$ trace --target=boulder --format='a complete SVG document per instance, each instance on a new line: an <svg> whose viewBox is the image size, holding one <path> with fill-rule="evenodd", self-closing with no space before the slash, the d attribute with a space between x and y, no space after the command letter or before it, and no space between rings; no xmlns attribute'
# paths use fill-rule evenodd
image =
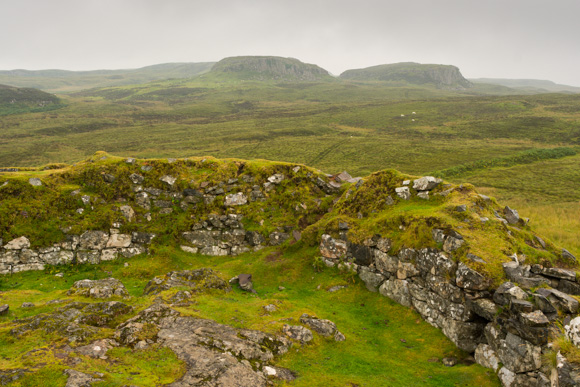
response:
<svg viewBox="0 0 580 387"><path fill-rule="evenodd" d="M337 335L338 331L335 323L329 320L323 319L318 318L307 314L303 314L300 318L300 322L306 325L311 329L321 335L327 337L341 338L341 340L335 340L338 341L344 341L344 335L341 334Z"/></svg>
<svg viewBox="0 0 580 387"><path fill-rule="evenodd" d="M345 258L347 253L347 245L345 241L335 239L331 236L327 234L323 234L321 240L320 247L320 251L323 257L333 259L338 259Z"/></svg>
<svg viewBox="0 0 580 387"><path fill-rule="evenodd" d="M504 214L505 218L508 222L508 223L513 225L518 223L520 219L518 212L514 209L512 209L508 206L507 205L504 209Z"/></svg>
<svg viewBox="0 0 580 387"><path fill-rule="evenodd" d="M460 248L465 242L463 239L457 238L453 236L447 236L444 242L443 246L443 250L448 253L450 253Z"/></svg>
<svg viewBox="0 0 580 387"><path fill-rule="evenodd" d="M486 344L480 344L476 347L474 356L477 363L486 368L494 369L494 372L497 372L499 367L500 361L492 347Z"/></svg>
<svg viewBox="0 0 580 387"><path fill-rule="evenodd" d="M92 298L103 299L114 297L121 297L126 298L130 296L124 285L118 280L114 278L109 278L107 279L97 280L83 279L85 280L76 281L73 286L67 293L67 295L78 295Z"/></svg>
<svg viewBox="0 0 580 387"><path fill-rule="evenodd" d="M442 181L441 179L436 178L432 176L425 176L420 178L413 181L413 189L417 190L418 191L429 191L433 189L439 185Z"/></svg>
<svg viewBox="0 0 580 387"><path fill-rule="evenodd" d="M576 262L576 258L572 253L567 250L563 248L561 254L563 259L564 259Z"/></svg>
<svg viewBox="0 0 580 387"><path fill-rule="evenodd" d="M313 339L313 335L310 330L302 326L284 324L282 330L283 333L292 339L305 343L310 341Z"/></svg>
<svg viewBox="0 0 580 387"><path fill-rule="evenodd" d="M576 317L573 319L564 327L566 336L575 346L580 347L580 317Z"/></svg>
<svg viewBox="0 0 580 387"><path fill-rule="evenodd" d="M238 206L247 204L248 200L248 198L242 192L238 192L238 193L227 195L225 198L224 205L227 206Z"/></svg>
<svg viewBox="0 0 580 387"><path fill-rule="evenodd" d="M42 186L42 181L38 178L29 178L28 182L29 182L30 185L35 186Z"/></svg>
<svg viewBox="0 0 580 387"><path fill-rule="evenodd" d="M165 183L169 186L172 187L175 183L177 179L178 178L168 175L163 175L159 180Z"/></svg>
<svg viewBox="0 0 580 387"><path fill-rule="evenodd" d="M395 193L396 191L397 196L404 200L409 200L411 196L410 191L408 187L397 187L399 188L395 188Z"/></svg>
<svg viewBox="0 0 580 387"><path fill-rule="evenodd" d="M92 386L92 384L101 381L101 379L96 378L89 375L73 369L67 369L63 372L68 376L67 383L65 387L85 387Z"/></svg>
<svg viewBox="0 0 580 387"><path fill-rule="evenodd" d="M105 248L109 238L108 234L102 231L87 231L81 235L80 240L80 248L88 250L100 250Z"/></svg>
<svg viewBox="0 0 580 387"><path fill-rule="evenodd" d="M358 272L359 276L366 286L369 291L374 292L378 292L379 287L385 281L385 276L379 273L374 272L366 266L359 266Z"/></svg>
<svg viewBox="0 0 580 387"><path fill-rule="evenodd" d="M442 323L442 332L460 349L470 353L474 352L478 344L482 342L483 338L482 339L485 324L477 322L467 322L450 319L445 319Z"/></svg>
<svg viewBox="0 0 580 387"><path fill-rule="evenodd" d="M2 304L4 305L0 305L0 316L5 315L7 315L9 311L9 305L7 304Z"/></svg>
<svg viewBox="0 0 580 387"><path fill-rule="evenodd" d="M280 184L285 178L286 177L282 174L278 173L271 176L267 178L268 182L269 182L273 184Z"/></svg>
<svg viewBox="0 0 580 387"><path fill-rule="evenodd" d="M411 300L411 296L409 292L408 284L407 280L391 279L385 281L379 288L379 293L384 296L388 297L400 304L407 307L412 306Z"/></svg>
<svg viewBox="0 0 580 387"><path fill-rule="evenodd" d="M26 237L22 236L20 237L12 240L7 243L4 247L4 249L9 250L15 250L28 249L30 246L30 242Z"/></svg>
<svg viewBox="0 0 580 387"><path fill-rule="evenodd" d="M494 302L499 305L502 306L508 305L512 299L524 300L528 297L527 293L517 286L510 282L505 282L497 288L493 296Z"/></svg>
<svg viewBox="0 0 580 387"><path fill-rule="evenodd" d="M130 175L129 174L129 179L135 184L141 184L143 183L145 178L138 174L134 173Z"/></svg>
<svg viewBox="0 0 580 387"><path fill-rule="evenodd" d="M574 298L562 292L555 289L541 288L537 289L536 293L541 295L547 298L552 304L566 313L570 313L574 314L578 312L579 308L579 302Z"/></svg>
<svg viewBox="0 0 580 387"><path fill-rule="evenodd" d="M121 213L125 219L129 222L132 222L135 218L136 215L135 212L131 206L127 205L124 205L120 207L120 209Z"/></svg>
<svg viewBox="0 0 580 387"><path fill-rule="evenodd" d="M170 272L165 275L156 277L147 284L144 290L144 294L157 294L162 291L170 289L174 287L186 287L193 292L201 292L213 289L219 289L229 291L231 289L227 282L218 276L212 269L206 268L201 268L203 269L176 271Z"/></svg>
<svg viewBox="0 0 580 387"><path fill-rule="evenodd" d="M498 356L504 366L513 372L518 373L528 372L538 370L541 366L541 349L539 346L535 346L518 336L508 333L505 340L501 340L497 352Z"/></svg>
<svg viewBox="0 0 580 387"><path fill-rule="evenodd" d="M128 247L131 245L132 241L132 236L127 234L112 234L108 239L108 240L106 244L106 248L121 248Z"/></svg>
<svg viewBox="0 0 580 387"><path fill-rule="evenodd" d="M269 244L272 246L276 246L282 244L282 243L290 238L290 236L288 233L280 232L271 232L269 236Z"/></svg>
<svg viewBox="0 0 580 387"><path fill-rule="evenodd" d="M486 290L490 285L490 281L485 277L481 274L465 265L465 264L459 261L456 276L456 283L458 287L463 288L469 290ZM447 238L448 241L451 238Z"/></svg>

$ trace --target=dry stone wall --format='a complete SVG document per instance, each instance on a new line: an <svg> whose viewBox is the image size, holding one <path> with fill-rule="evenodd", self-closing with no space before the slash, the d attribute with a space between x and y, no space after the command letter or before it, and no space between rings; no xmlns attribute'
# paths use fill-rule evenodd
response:
<svg viewBox="0 0 580 387"><path fill-rule="evenodd" d="M494 289L486 277L462 262L456 262L451 253L460 246L461 235L456 232L434 229L432 233L435 240L443 243L443 250L430 248L418 249L401 248L397 253L391 253L391 240L376 235L360 244L350 243L344 231L338 239L326 234L321 237L320 251L326 266L346 266L356 271L368 290L379 293L404 306L412 307L430 324L440 329L459 348L474 355L478 363L497 372L502 384L507 387L526 386L550 386L550 380L560 380L560 386L579 385L580 373L559 353L559 367L550 370L542 365L542 355L551 350L550 338L563 333L559 327L565 324L568 337L580 343L580 317L569 321L579 310L579 302L571 295L580 295L580 287L574 271L558 268L548 268L537 265L523 265L516 260L503 264L508 281ZM478 257L468 253L468 259L478 262Z"/></svg>
<svg viewBox="0 0 580 387"><path fill-rule="evenodd" d="M32 249L29 239L23 236L10 241L0 248L0 274L8 274L33 270L44 270L46 265L60 265L80 263L98 264L103 261L108 261L123 257L128 258L140 254L148 252L148 247L155 235L150 233L136 232L129 234L121 234L118 229L112 229L108 232L102 231L87 231L80 235L67 235L66 240L45 248Z"/></svg>

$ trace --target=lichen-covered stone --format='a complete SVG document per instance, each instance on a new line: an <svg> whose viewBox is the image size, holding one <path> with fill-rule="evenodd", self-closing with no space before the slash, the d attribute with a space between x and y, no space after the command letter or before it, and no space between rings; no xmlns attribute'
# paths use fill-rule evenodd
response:
<svg viewBox="0 0 580 387"><path fill-rule="evenodd" d="M69 295L79 295L92 298L98 298L102 299L114 297L129 297L129 294L124 285L118 280L114 278L107 278L109 279L93 280L86 279L74 282L73 287L66 293Z"/></svg>
<svg viewBox="0 0 580 387"><path fill-rule="evenodd" d="M151 280L146 286L144 290L144 294L156 294L174 287L188 287L191 291L196 292L213 289L219 289L228 291L231 289L227 282L221 278L211 269L207 268L202 268L204 269L176 271L168 273L162 276L158 276Z"/></svg>
<svg viewBox="0 0 580 387"><path fill-rule="evenodd" d="M313 338L312 332L308 329L302 326L283 324L282 332L292 339L299 341L303 343L311 341Z"/></svg>
<svg viewBox="0 0 580 387"><path fill-rule="evenodd" d="M306 325L311 329L321 335L327 337L335 337L338 330L335 323L329 320L323 319L318 318L307 314L303 314L300 318L300 322Z"/></svg>
<svg viewBox="0 0 580 387"><path fill-rule="evenodd" d="M332 259L336 259L345 258L347 253L347 245L345 241L335 239L331 236L327 234L323 234L321 239L320 250L323 257Z"/></svg>
<svg viewBox="0 0 580 387"><path fill-rule="evenodd" d="M8 242L4 247L4 249L9 250L15 250L28 249L30 246L30 241L25 236L21 236Z"/></svg>

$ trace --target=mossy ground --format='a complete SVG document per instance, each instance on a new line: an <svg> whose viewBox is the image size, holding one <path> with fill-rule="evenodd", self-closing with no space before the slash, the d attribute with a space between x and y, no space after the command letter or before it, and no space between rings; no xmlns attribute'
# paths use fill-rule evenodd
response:
<svg viewBox="0 0 580 387"><path fill-rule="evenodd" d="M107 263L96 268L88 265L62 269L63 278L40 272L19 273L2 279L0 301L11 306L10 316L0 317L0 368L30 367L37 363L46 364L38 368L40 375L54 375L54 386L63 386L65 378L60 374L67 366L53 356L50 351L44 351L33 361L29 360L31 351L61 344L56 338L35 332L15 341L7 332L13 319L55 309L60 305L45 306L47 300L65 297L65 293L75 280L86 278L105 278L111 275L122 280L134 297L128 302L139 310L149 304L154 297L143 296L142 290L148 280L136 269L155 262L160 274L171 270L210 267L226 278L242 273L252 273L257 295L246 293L236 287L229 293L216 291L196 296L192 306L175 308L185 315L213 319L221 323L279 334L283 323L297 323L302 312L333 320L348 339L341 343L315 336L314 342L304 346L296 345L275 363L298 372L299 378L289 386L394 386L423 384L432 386L499 385L493 373L477 365L461 364L452 368L443 367L439 359L451 355L464 360L467 355L459 350L436 329L427 324L412 309L403 307L376 293L368 292L360 281L352 282L335 269L326 269L318 273L312 266L312 256L316 254L316 248L290 246L285 252L272 248L235 257L209 257L189 254L170 247L161 248L155 255L136 257L123 261ZM108 356L113 363L82 357L83 363L75 368L87 373L102 372L105 380L97 386L121 386L128 383L146 386L166 383L183 372L183 365L168 351L155 349L136 351L120 348L111 351ZM40 376L31 374L13 386L31 386ZM276 304L279 310L270 314L264 312L263 305ZM31 309L18 308L22 302L32 302L39 306ZM348 285L345 289L332 293L326 290L335 285ZM175 290L160 294L167 299Z"/></svg>
<svg viewBox="0 0 580 387"><path fill-rule="evenodd" d="M418 314L366 289L354 276L331 269L317 270L313 265L322 233L338 234L338 222L348 222L350 239L357 243L377 233L393 240L392 254L402 248L438 247L430 234L433 228L454 229L465 237L466 245L452 254L455 260L464 260L468 250L489 262L474 268L492 277L497 284L503 280L502 264L511 253L526 254L529 262L555 263L559 261L558 248L546 238L546 250L530 246L535 230L528 225L506 226L494 219L494 210L502 211L496 201L482 199L471 185L442 185L432 192L428 201L414 195L407 201L397 198L394 189L411 176L392 170L378 172L365 178L361 187L346 183L336 194L326 195L311 182L321 173L304 166L294 173L295 164L253 161L192 158L170 163L166 160L139 160L133 165L103 152L75 166L51 170L30 170L4 176L0 182L9 181L0 191L4 205L0 210L4 228L0 230L5 241L20 235L28 235L34 244L45 246L65 237L62 228L72 226L75 233L87 228L108 229L120 216L117 209L121 204L133 204L128 175L135 172L146 176L148 185L164 188L158 178L167 173L177 177L177 189L198 188L203 181L212 184L245 174L253 175L259 184L274 173L284 173L287 178L262 201L226 210L221 199L184 210L175 203L172 215L160 216L154 212L152 222L124 223L121 232L152 230L157 234L149 255L95 265L50 266L43 272L26 272L0 278L0 302L10 304L11 314L0 318L0 368L37 367L45 373L56 373L70 367L54 356L51 346L64 344L63 339L36 331L16 341L8 332L14 319L54 310L61 305L47 305L50 299L63 298L75 280L115 277L124 283L132 297L127 303L140 310L150 305L154 296L143 296L144 285L153 277L174 270L210 267L227 279L242 273L253 273L257 296L236 289L229 293L217 291L195 296L195 304L177 308L182 314L211 319L234 326L279 333L283 324L307 313L334 321L347 338L346 342L338 343L316 337L313 344L295 347L277 363L300 373L294 386L393 386L423 384L436 386L497 385L497 378L492 372L477 365L462 364L449 369L433 359L449 356L467 358L441 332L422 321ZM210 212L223 213L242 212L245 227L267 234L281 226L292 226L302 230L302 240L234 257L211 257L189 254L178 250L181 234ZM106 372L103 361L84 359L81 371L106 373L104 385L119 386L132 380L139 385L166 383L183 373L183 364L171 355L151 348L145 351L115 350L110 354L115 366ZM81 216L74 211L82 202L70 193L76 189L91 196L92 207ZM43 187L31 187L27 181L30 176L42 177ZM261 307L271 303L278 306L278 311L266 315ZM327 290L334 285L348 285L346 289L331 294ZM30 385L38 376L28 375L18 385ZM115 183L107 184L103 178L107 172L116 176ZM38 305L30 309L19 308L22 302L32 302ZM452 187L453 191L446 197L434 195ZM456 212L456 206L467 205L467 212ZM150 165L154 170L144 173L140 165ZM160 294L167 300L176 289ZM97 337L113 334L107 327ZM393 206L386 203L388 194L395 200ZM480 217L489 217L489 222L482 223ZM22 210L34 215L22 217ZM64 273L62 278L53 276L58 272ZM140 217L143 211L134 206ZM47 350L30 352L41 347Z"/></svg>

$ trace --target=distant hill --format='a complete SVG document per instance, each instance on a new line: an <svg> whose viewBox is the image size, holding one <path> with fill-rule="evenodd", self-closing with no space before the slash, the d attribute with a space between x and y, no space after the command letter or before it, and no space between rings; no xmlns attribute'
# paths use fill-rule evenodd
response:
<svg viewBox="0 0 580 387"><path fill-rule="evenodd" d="M19 88L0 84L0 115L40 111L50 110L56 107L60 107L60 99L54 95L42 91L37 89L29 88Z"/></svg>
<svg viewBox="0 0 580 387"><path fill-rule="evenodd" d="M480 84L482 83L500 85L524 91L536 93L549 92L561 92L580 93L580 87L576 87L567 85L557 84L554 82L547 80L523 79L513 79L491 78L480 78L476 79L470 79L471 82Z"/></svg>
<svg viewBox="0 0 580 387"><path fill-rule="evenodd" d="M143 83L158 80L174 78L190 78L208 71L216 62L203 62L201 63L170 63L154 65L136 69L81 71L53 70L39 70L35 71L25 70L18 70L0 71L0 83L18 87L30 87L57 93L64 93L78 91L85 89Z"/></svg>
<svg viewBox="0 0 580 387"><path fill-rule="evenodd" d="M397 83L405 83L419 85L432 84L441 88L455 88L463 89L472 87L472 84L466 79L462 75L457 67L449 65L427 64L422 64L411 62L402 62L404 63L386 64L360 69L347 70L340 75L341 79L364 81L385 81Z"/></svg>
<svg viewBox="0 0 580 387"><path fill-rule="evenodd" d="M223 59L215 64L209 73L214 74L223 74L233 76L238 79L249 80L267 81L271 80L278 81L288 81L295 82L297 81L308 82L334 79L327 71L316 65L304 63L296 59L271 56L242 56L240 57L231 57Z"/></svg>

